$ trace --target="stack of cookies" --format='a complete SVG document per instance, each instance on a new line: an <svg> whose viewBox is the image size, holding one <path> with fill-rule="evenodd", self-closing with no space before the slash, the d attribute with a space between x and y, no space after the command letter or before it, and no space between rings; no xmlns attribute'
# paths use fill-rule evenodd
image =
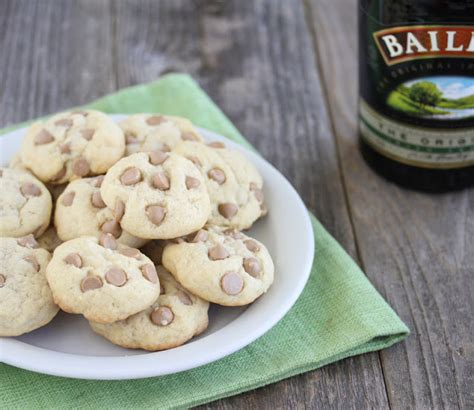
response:
<svg viewBox="0 0 474 410"><path fill-rule="evenodd" d="M220 142L207 143L193 125L187 119L171 116L139 114L130 116L118 124L102 112L87 110L62 113L31 126L26 133L20 152L13 158L9 168L0 168L0 336L17 336L45 325L51 321L60 309L68 313L81 314L89 321L93 330L117 345L154 351L177 347L206 330L210 303L226 306L241 306L251 303L268 290L273 281L274 265L265 245L241 232L267 213L262 190L262 177L251 163L239 153L228 149Z"/></svg>

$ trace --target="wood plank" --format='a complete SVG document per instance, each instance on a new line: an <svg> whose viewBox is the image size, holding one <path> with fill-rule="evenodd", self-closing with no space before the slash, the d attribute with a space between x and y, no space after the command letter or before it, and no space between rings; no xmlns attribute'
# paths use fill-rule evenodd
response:
<svg viewBox="0 0 474 410"><path fill-rule="evenodd" d="M84 0L69 2L58 0L20 0L0 2L0 61L2 72L0 79L0 126L16 123L87 102L116 89L113 59L112 27L108 1L98 1Z"/></svg>
<svg viewBox="0 0 474 410"><path fill-rule="evenodd" d="M357 119L356 115L357 93L357 8L355 0L307 0L312 14L313 27L322 68L341 160L342 169L349 199L351 215L364 267L369 277L409 326L413 333L407 341L381 353L383 367L390 403L394 408L473 407L474 361L473 325L472 314L474 310L473 288L474 250L471 244L474 233L474 190L442 195L428 195L405 190L383 180L366 166L357 149Z"/></svg>
<svg viewBox="0 0 474 410"><path fill-rule="evenodd" d="M117 3L117 62L118 82L121 87L155 79L161 73L171 71L185 71L192 74L257 148L288 177L302 195L306 203L351 254L355 256L355 247L342 188L333 137L319 84L319 76L306 23L302 3L269 0L252 2L198 2L193 9L187 1L139 2L130 1ZM324 408L329 406L354 407L384 407L387 402L377 353L347 360L315 372L275 384L235 398L214 403L209 407L253 407L260 408L291 407L307 405Z"/></svg>

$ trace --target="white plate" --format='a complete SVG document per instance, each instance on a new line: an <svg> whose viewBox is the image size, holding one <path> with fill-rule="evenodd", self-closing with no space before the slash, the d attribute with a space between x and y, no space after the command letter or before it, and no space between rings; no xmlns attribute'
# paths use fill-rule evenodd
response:
<svg viewBox="0 0 474 410"><path fill-rule="evenodd" d="M248 307L228 308L215 305L211 307L209 328L203 334L184 345L167 351L148 353L144 351L124 349L110 343L90 330L87 321L80 316L61 313L47 326L17 338L0 338L0 362L37 372L60 376L87 379L130 379L164 375L191 369L215 361L241 349L261 336L271 328L287 313L301 293L308 279L314 255L314 245L313 232L307 211L300 197L284 176L260 156L221 136L201 128L202 133L207 140L222 140L228 146L241 152L257 167L265 180L264 191L270 214L255 224L249 233L267 246L274 260L276 269L274 283L269 291ZM10 159L18 150L25 130L21 129L0 137L0 158L2 167L7 165ZM116 115L114 119L119 120L124 116Z"/></svg>

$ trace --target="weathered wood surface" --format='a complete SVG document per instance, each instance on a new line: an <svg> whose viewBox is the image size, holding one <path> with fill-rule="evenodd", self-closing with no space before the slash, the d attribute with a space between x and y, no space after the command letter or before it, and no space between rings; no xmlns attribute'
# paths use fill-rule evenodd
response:
<svg viewBox="0 0 474 410"><path fill-rule="evenodd" d="M472 407L473 361L472 327L474 253L471 242L474 232L472 191L435 197L404 191L380 179L365 166L356 149L356 17L355 0L295 0L221 1L157 0L139 1L88 0L74 1L50 0L2 0L0 6L0 127L83 103L122 87L153 80L166 71L183 71L192 74L256 147L290 179L309 207L357 261L361 263L372 281L412 329L413 335L405 342L385 351L352 358L251 392L210 404L212 408L311 408Z"/></svg>
<svg viewBox="0 0 474 410"><path fill-rule="evenodd" d="M474 190L444 195L428 195L405 190L387 182L373 173L363 161L357 149L356 99L357 43L356 31L357 9L355 1L339 0L308 0L315 42L322 64L324 81L341 161L341 168L350 207L350 214L363 267L368 276L414 333L406 341L380 353L389 402L394 408L437 408L474 407L474 287L473 283L474 265Z"/></svg>

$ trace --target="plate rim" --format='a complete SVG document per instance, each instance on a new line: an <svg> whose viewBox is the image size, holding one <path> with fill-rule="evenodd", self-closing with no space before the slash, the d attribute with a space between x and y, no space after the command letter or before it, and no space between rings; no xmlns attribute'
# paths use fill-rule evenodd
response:
<svg viewBox="0 0 474 410"><path fill-rule="evenodd" d="M273 328L289 311L297 301L309 279L315 252L315 241L309 213L301 197L286 177L267 160L251 149L239 144L228 138L210 130L200 127L196 127L203 135L206 140L212 139L224 141L231 147L249 157L252 163L260 161L292 191L299 212L304 220L304 229L302 241L307 249L304 253L305 259L298 268L301 272L300 278L298 282L276 312L249 333L223 347L218 345L213 349L206 349L208 355L195 355L192 361L171 366L165 357L177 349L171 349L166 351L150 352L137 355L109 356L78 355L71 353L60 352L32 345L13 338L0 337L0 362L34 372L62 377L95 380L130 380L178 373L212 363L240 350L252 343ZM181 351L193 350L207 339L205 337L192 343L180 346ZM84 370L83 366L74 366L80 362L92 360L96 365L93 371ZM152 366L139 366L148 364L158 355L164 359L160 369ZM10 135L24 131L27 127L23 127L0 136L0 140ZM245 311L243 314L210 336L232 326L240 317L245 315ZM127 116L125 114L110 114L115 121ZM135 362L133 370L128 368L131 362Z"/></svg>

